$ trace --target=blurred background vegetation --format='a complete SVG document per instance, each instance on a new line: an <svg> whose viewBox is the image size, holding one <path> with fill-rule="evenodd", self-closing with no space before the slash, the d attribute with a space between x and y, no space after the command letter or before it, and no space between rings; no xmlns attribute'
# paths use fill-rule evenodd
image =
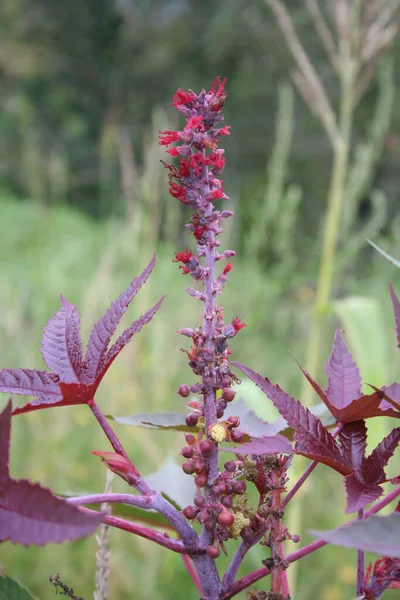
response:
<svg viewBox="0 0 400 600"><path fill-rule="evenodd" d="M280 2L256 0L213 1L175 0L1 0L0 11L0 352L2 367L43 367L37 349L42 327L59 305L59 292L81 308L84 333L158 249L157 269L130 311L137 316L165 293L169 294L162 310L115 363L97 397L103 411L121 415L142 411L183 410L175 391L181 382L192 382L176 329L195 326L200 317L199 305L186 296L182 288L187 284L172 262L173 253L191 242L183 226L189 215L167 194L166 175L158 161L165 156L157 143L158 129L181 127L181 120L168 105L176 88L208 88L217 75L227 76L229 97L225 109L225 124L232 124L231 137L224 138L227 161L224 186L231 199L224 206L236 212L222 238L223 245L238 252L223 300L229 317L238 314L249 325L231 345L235 358L261 371L294 395L301 394L302 380L288 349L304 364L314 315L315 295L334 158L326 116L299 73L271 9ZM387 284L391 278L399 287L399 274L364 241L368 236L394 256L400 257L399 173L400 139L399 66L400 46L397 38L396 1L356 0L364 18L359 39L373 27L381 42L363 66L363 86L352 107L352 125L343 181L333 277L318 356L320 371L330 349L334 328L344 327L364 380L379 386L400 377ZM12 475L38 480L58 492L97 492L104 488L105 472L89 451L109 448L85 407L38 412L13 421ZM110 599L198 599L180 558L154 547L149 542L111 531ZM2 544L0 560L8 574L26 584L38 598L46 600L56 595L47 578L56 572L86 600L93 596L96 541L91 539L58 546L28 549ZM333 111L340 110L344 70L330 58L318 22L338 30L338 48L344 38L333 7L351 5L348 0L322 3L324 22L315 18L315 0L284 2ZM301 563L295 599L350 600L354 595L355 552L326 548ZM345 498L338 476L320 466L303 517L303 528L333 528L339 521ZM117 428L134 460L146 474L159 468L168 454L176 456L182 443L180 435ZM248 404L267 419L272 409L249 383L240 389ZM243 570L258 568L264 553L254 548ZM370 424L374 436L385 430L387 423ZM123 484L115 481L114 490L124 489Z"/></svg>

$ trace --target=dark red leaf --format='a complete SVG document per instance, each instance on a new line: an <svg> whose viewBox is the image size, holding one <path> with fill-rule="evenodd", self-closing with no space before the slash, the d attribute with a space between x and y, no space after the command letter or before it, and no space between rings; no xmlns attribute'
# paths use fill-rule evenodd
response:
<svg viewBox="0 0 400 600"><path fill-rule="evenodd" d="M61 296L62 308L52 316L43 332L41 351L44 359L53 372L25 369L5 369L0 372L0 391L29 396L33 396L35 400L15 409L14 415L50 407L83 404L93 399L99 384L109 367L118 354L130 340L134 334L140 331L143 326L150 321L161 305L163 298L154 306L135 321L118 339L112 347L108 349L111 338L122 316L128 308L130 302L147 279L154 267L155 255L144 270L117 299L93 328L89 341L85 361L82 357L82 347L80 335L80 318L77 308Z"/></svg>
<svg viewBox="0 0 400 600"><path fill-rule="evenodd" d="M351 473L351 468L343 462L339 447L331 435L319 420L306 408L276 385L273 385L270 381L251 369L234 361L233 364L243 371L272 401L282 416L295 431L294 437L296 441L295 452L304 455L312 460L316 460L325 464L345 475Z"/></svg>
<svg viewBox="0 0 400 600"><path fill-rule="evenodd" d="M114 301L106 312L94 326L90 335L85 358L85 362L87 370L87 376L92 382L96 379L103 368L102 361L108 349L109 344L118 324L133 298L151 274L155 263L155 253L150 262L140 275L135 278L124 292Z"/></svg>
<svg viewBox="0 0 400 600"><path fill-rule="evenodd" d="M53 495L50 490L24 480L16 481L9 476L8 465L8 454L11 425L11 400L0 415L0 542L9 540L14 543L20 543L24 545L41 545L51 542L59 542L84 537L92 533L103 520L103 514L85 514L78 508L69 504Z"/></svg>
<svg viewBox="0 0 400 600"><path fill-rule="evenodd" d="M83 353L80 334L80 315L75 305L71 304L61 295L62 308L54 314L43 331L41 350L43 358L50 370L57 373L63 382L77 382L82 379L82 367Z"/></svg>
<svg viewBox="0 0 400 600"><path fill-rule="evenodd" d="M356 471L360 469L365 456L365 452L367 444L367 429L364 421L356 421L358 422L349 423L344 426L340 432L338 437L341 445L341 453L345 462L349 465Z"/></svg>
<svg viewBox="0 0 400 600"><path fill-rule="evenodd" d="M348 406L354 399L358 398L362 395L361 388L361 380L358 367L353 360L351 355L344 341L342 331L336 330L333 348L328 360L325 364L325 370L328 380L328 386L325 392L331 404L340 410Z"/></svg>
<svg viewBox="0 0 400 600"><path fill-rule="evenodd" d="M124 331L107 353L104 358L103 367L100 374L100 379L104 374L117 356L134 335L140 331L144 325L148 323L153 317L160 307L166 297L164 295L155 305L135 321L133 322L131 326Z"/></svg>
<svg viewBox="0 0 400 600"><path fill-rule="evenodd" d="M400 348L400 302L394 290L392 283L390 283L390 293L392 301L394 312L396 326L397 342L398 347Z"/></svg>
<svg viewBox="0 0 400 600"><path fill-rule="evenodd" d="M384 470L397 447L400 441L400 428L395 428L383 439L373 451L369 457L364 460L360 472L357 476L363 481L370 483L381 483L385 476Z"/></svg>
<svg viewBox="0 0 400 600"><path fill-rule="evenodd" d="M34 396L44 403L53 403L62 399L62 396L59 385L59 377L55 374L33 369L4 369L0 371L0 391L5 392L22 395Z"/></svg>
<svg viewBox="0 0 400 600"><path fill-rule="evenodd" d="M345 485L347 497L347 503L345 511L348 515L348 513L356 512L362 509L368 504L372 502L381 496L384 490L378 485L370 483L361 483L353 473L345 477Z"/></svg>

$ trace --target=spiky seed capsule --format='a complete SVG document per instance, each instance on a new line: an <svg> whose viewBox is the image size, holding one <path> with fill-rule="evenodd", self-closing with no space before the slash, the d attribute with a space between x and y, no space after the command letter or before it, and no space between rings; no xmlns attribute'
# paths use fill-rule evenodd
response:
<svg viewBox="0 0 400 600"><path fill-rule="evenodd" d="M183 384L179 386L178 393L180 396L185 398L189 396L190 392L190 388L188 385L184 384Z"/></svg>
<svg viewBox="0 0 400 600"><path fill-rule="evenodd" d="M240 423L240 418L237 416L229 416L227 420L229 424L233 427L238 427Z"/></svg>
<svg viewBox="0 0 400 600"><path fill-rule="evenodd" d="M198 421L198 415L194 414L196 413L192 413L188 415L187 415L185 419L185 421L188 427L193 427L197 425Z"/></svg>
<svg viewBox="0 0 400 600"><path fill-rule="evenodd" d="M218 520L219 524L227 528L231 527L233 525L235 518L233 514L227 511L224 511L218 516Z"/></svg>
<svg viewBox="0 0 400 600"><path fill-rule="evenodd" d="M204 461L200 458L195 461L194 466L196 474L200 475L203 472L205 465Z"/></svg>
<svg viewBox="0 0 400 600"><path fill-rule="evenodd" d="M233 429L231 432L231 437L232 441L237 442L238 442L242 441L244 434L244 433L242 430L238 429Z"/></svg>
<svg viewBox="0 0 400 600"><path fill-rule="evenodd" d="M232 490L234 494L240 495L244 493L246 490L246 485L245 481L239 480L241 481L237 481L233 482L232 486Z"/></svg>
<svg viewBox="0 0 400 600"><path fill-rule="evenodd" d="M190 458L192 457L194 452L192 447L188 445L186 446L184 446L181 451L181 455L186 458Z"/></svg>
<svg viewBox="0 0 400 600"><path fill-rule="evenodd" d="M207 456L211 454L213 447L213 445L211 441L209 440L202 440L199 445L200 452L204 455Z"/></svg>
<svg viewBox="0 0 400 600"><path fill-rule="evenodd" d="M221 397L224 401L229 402L233 401L234 397L235 399L236 392L231 388L224 388L223 390L222 388L222 393Z"/></svg>
<svg viewBox="0 0 400 600"><path fill-rule="evenodd" d="M195 473L195 465L193 461L191 460L186 460L182 465L182 469L186 474L190 475Z"/></svg>
<svg viewBox="0 0 400 600"><path fill-rule="evenodd" d="M221 443L225 441L227 436L227 433L224 426L220 424L216 424L211 427L210 434L213 440L214 439L217 443Z"/></svg>
<svg viewBox="0 0 400 600"><path fill-rule="evenodd" d="M209 558L215 559L219 557L220 553L220 551L218 547L216 546L208 546L206 553Z"/></svg>
<svg viewBox="0 0 400 600"><path fill-rule="evenodd" d="M235 471L236 467L236 465L234 461L232 459L224 464L224 470L231 473Z"/></svg>
<svg viewBox="0 0 400 600"><path fill-rule="evenodd" d="M204 472L203 474L199 475L196 477L195 478L195 482L196 486L200 488L205 486L207 483L207 476Z"/></svg>

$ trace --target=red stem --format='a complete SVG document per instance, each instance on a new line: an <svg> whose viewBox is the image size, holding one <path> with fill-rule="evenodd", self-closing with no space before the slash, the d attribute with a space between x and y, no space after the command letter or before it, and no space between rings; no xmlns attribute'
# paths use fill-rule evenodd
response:
<svg viewBox="0 0 400 600"><path fill-rule="evenodd" d="M357 554L357 580L356 595L361 596L364 586L365 566L364 551L358 549ZM358 511L358 520L363 520L364 516L364 511L362 509Z"/></svg>
<svg viewBox="0 0 400 600"><path fill-rule="evenodd" d="M149 528L138 525L117 517L109 516L105 516L102 522L108 525L128 532L139 536L149 540L172 551L182 554L189 552L181 540L177 540L171 537L166 533L157 532ZM98 512L87 508L80 507L80 511L90 514L98 514Z"/></svg>
<svg viewBox="0 0 400 600"><path fill-rule="evenodd" d="M265 567L253 572L243 577L234 583L230 588L229 592L222 597L221 600L228 600L270 573L269 569ZM318 540L311 543L299 550L285 557L285 562L292 563L315 551L328 544L329 543L322 540ZM398 486L363 514L366 519L381 510L400 495L400 486ZM348 523L354 522L354 519Z"/></svg>
<svg viewBox="0 0 400 600"><path fill-rule="evenodd" d="M281 502L281 496L282 488L279 482L280 478L280 473L275 470L271 472L272 485L274 486L271 495L272 500L271 511L271 530L269 538L270 542L272 564L271 575L271 592L278 597L282 594L282 562L283 558L281 540L281 524L280 520Z"/></svg>

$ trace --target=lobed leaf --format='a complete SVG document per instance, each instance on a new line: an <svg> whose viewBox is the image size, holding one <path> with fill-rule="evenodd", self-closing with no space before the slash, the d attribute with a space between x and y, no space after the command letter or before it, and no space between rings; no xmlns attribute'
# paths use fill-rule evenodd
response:
<svg viewBox="0 0 400 600"><path fill-rule="evenodd" d="M341 453L344 459L355 471L359 471L362 465L365 456L365 452L367 444L367 429L364 421L357 421L355 422L346 424L340 432L338 437L341 445Z"/></svg>
<svg viewBox="0 0 400 600"><path fill-rule="evenodd" d="M369 457L364 460L361 471L360 476L361 479L369 483L379 483L384 479L385 475L384 470L397 447L400 441L400 428L395 428L383 439L373 451Z"/></svg>
<svg viewBox="0 0 400 600"><path fill-rule="evenodd" d="M67 382L78 382L82 377L82 371L83 353L80 332L80 316L76 306L69 303L61 294L61 299L62 307L50 319L47 325L43 330L40 350L44 360L50 370L57 373L62 381Z"/></svg>
<svg viewBox="0 0 400 600"><path fill-rule="evenodd" d="M387 516L372 516L371 518L357 521L333 530L324 532L320 531L310 531L309 533L317 538L336 545L353 548L374 553L379 555L400 558L400 514L394 513Z"/></svg>
<svg viewBox="0 0 400 600"><path fill-rule="evenodd" d="M323 463L345 475L351 473L351 468L343 462L339 447L331 435L323 425L311 412L277 385L273 385L270 381L251 369L235 361L233 364L243 371L273 402L282 416L295 432L294 437L296 441L295 452Z"/></svg>
<svg viewBox="0 0 400 600"><path fill-rule="evenodd" d="M342 331L337 330L335 334L333 349L325 365L325 370L328 380L328 386L325 393L328 398L330 403L337 409L342 409L350 405L356 399L362 396L361 387L361 380L358 368L353 359L344 341Z"/></svg>
<svg viewBox="0 0 400 600"><path fill-rule="evenodd" d="M126 290L120 294L118 298L114 301L106 312L93 327L90 335L86 353L85 360L87 371L87 376L92 382L96 379L101 371L102 367L102 360L108 349L109 344L117 326L132 300L151 274L155 263L155 253L151 260L139 276L135 277Z"/></svg>
<svg viewBox="0 0 400 600"><path fill-rule="evenodd" d="M0 391L21 395L25 395L34 396L44 402L56 402L62 399L62 395L58 383L59 379L57 375L43 371L32 369L4 369L0 371Z"/></svg>
<svg viewBox="0 0 400 600"><path fill-rule="evenodd" d="M347 502L345 512L347 513L357 512L362 509L368 504L379 498L382 494L383 490L381 486L371 483L363 483L357 478L355 474L351 474L345 477L345 486L347 498Z"/></svg>

